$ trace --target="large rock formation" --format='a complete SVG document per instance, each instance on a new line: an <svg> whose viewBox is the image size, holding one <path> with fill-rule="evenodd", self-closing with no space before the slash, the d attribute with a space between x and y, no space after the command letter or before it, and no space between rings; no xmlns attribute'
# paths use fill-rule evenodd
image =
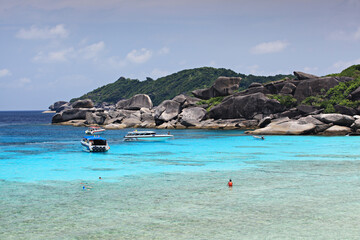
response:
<svg viewBox="0 0 360 240"><path fill-rule="evenodd" d="M295 120L291 120L287 119L283 121L281 121L273 122L266 126L266 127L254 130L255 131L250 132L251 134L260 135L297 135L310 134L314 131L316 127L314 124L310 123L302 124Z"/></svg>
<svg viewBox="0 0 360 240"><path fill-rule="evenodd" d="M347 135L347 134L351 133L351 129L349 127L341 126L333 125L335 126L330 127L323 132L322 135L333 136Z"/></svg>
<svg viewBox="0 0 360 240"><path fill-rule="evenodd" d="M192 97L182 94L179 95L174 97L172 100L178 102L182 108L193 107L193 106L197 106L197 104L201 99L194 97Z"/></svg>
<svg viewBox="0 0 360 240"><path fill-rule="evenodd" d="M168 100L164 100L159 106L155 108L155 119L158 120L162 121L167 122L177 117L180 111L180 103L176 102L178 101Z"/></svg>
<svg viewBox="0 0 360 240"><path fill-rule="evenodd" d="M349 127L354 123L355 119L351 116L340 114L321 114L317 115L314 115L312 116L322 122L327 123L331 123L335 125L345 126Z"/></svg>
<svg viewBox="0 0 360 240"><path fill-rule="evenodd" d="M49 106L49 109L52 111L56 111L63 105L69 103L66 101L58 101L53 104Z"/></svg>
<svg viewBox="0 0 360 240"><path fill-rule="evenodd" d="M163 101L159 106L153 108L152 102L149 96L144 94L138 94L129 99L119 101L116 106L106 103L98 103L95 108L91 100L81 100L71 104L59 101L53 104L59 112L53 117L52 122L66 125L81 126L93 124L101 125L108 129L120 129L128 127L133 127L179 129L187 128L228 129L247 129L260 128L251 133L256 134L310 134L329 135L360 134L360 116L353 116L360 111L360 107L355 109L339 105L334 106L335 110L341 114L323 114L324 109L315 106L301 105L294 107L292 97L296 98L299 103L307 97L325 93L329 89L343 82L352 80L352 78L344 77L319 77L295 71L298 80L286 78L278 81L264 84L258 83L252 83L249 88L241 92L233 93L239 86L240 78L219 77L211 88L193 91L199 98L187 96L183 94L177 96L170 100ZM222 102L207 112L210 103L199 103L200 99L207 99L225 95ZM348 99L355 100L360 99L360 88L349 94ZM274 94L284 105L274 99L270 99L268 94Z"/></svg>
<svg viewBox="0 0 360 240"><path fill-rule="evenodd" d="M235 90L239 89L239 84L242 78L238 77L219 77L214 83L212 87L205 89L201 89L195 90L191 93L193 93L195 97L197 97L201 99L209 99L215 97L223 96L227 96L233 94Z"/></svg>
<svg viewBox="0 0 360 240"><path fill-rule="evenodd" d="M142 108L146 108L151 109L153 106L153 104L149 96L145 94L138 94L129 99L121 100L116 104L116 108L120 109L133 110L139 110Z"/></svg>
<svg viewBox="0 0 360 240"><path fill-rule="evenodd" d="M298 71L295 71L293 72L295 76L296 76L298 80L302 80L311 79L317 78L319 77L311 74L310 74Z"/></svg>
<svg viewBox="0 0 360 240"><path fill-rule="evenodd" d="M87 99L83 100L79 100L75 102L72 104L72 108L93 108L94 106L94 104L92 100L90 99Z"/></svg>
<svg viewBox="0 0 360 240"><path fill-rule="evenodd" d="M263 114L265 116L282 111L285 108L276 100L270 99L261 93L252 94L243 96L235 96L229 97L222 102L218 105L212 108L208 114L209 118L220 119L228 119L241 118L252 119L255 115L259 114Z"/></svg>
<svg viewBox="0 0 360 240"><path fill-rule="evenodd" d="M71 120L78 119L85 120L86 118L86 114L93 111L92 109L82 108L74 108L66 110L65 110L61 112L54 115L52 119L52 123L56 123L65 122Z"/></svg>
<svg viewBox="0 0 360 240"><path fill-rule="evenodd" d="M294 95L295 98L300 102L306 98L310 96L315 96L325 94L329 89L334 87L340 83L340 82L344 82L352 80L352 78L344 77L324 77L320 78L317 78L304 80L299 83L296 88Z"/></svg>
<svg viewBox="0 0 360 240"><path fill-rule="evenodd" d="M204 118L206 114L206 110L202 108L198 107L192 107L190 108L186 108L182 110L178 117L181 124L185 126L195 126L199 124Z"/></svg>
<svg viewBox="0 0 360 240"><path fill-rule="evenodd" d="M360 100L360 87L359 87L352 92L350 94L348 97L350 99L354 101Z"/></svg>
<svg viewBox="0 0 360 240"><path fill-rule="evenodd" d="M84 123L93 125L91 124L103 125L107 117L107 114L103 112L86 112L86 117L85 115L86 122Z"/></svg>

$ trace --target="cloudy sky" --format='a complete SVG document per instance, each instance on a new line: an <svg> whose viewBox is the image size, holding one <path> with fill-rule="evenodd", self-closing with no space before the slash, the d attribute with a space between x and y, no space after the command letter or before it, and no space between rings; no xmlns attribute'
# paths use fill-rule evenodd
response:
<svg viewBox="0 0 360 240"><path fill-rule="evenodd" d="M317 75L339 72L350 65L360 63L360 0L177 0L57 0L0 0L0 110L43 110L57 100L69 100L101 86L115 81L121 76L143 80L147 77L158 78L185 69L207 66L228 68L240 73L260 75L288 74L295 70L308 72Z"/></svg>

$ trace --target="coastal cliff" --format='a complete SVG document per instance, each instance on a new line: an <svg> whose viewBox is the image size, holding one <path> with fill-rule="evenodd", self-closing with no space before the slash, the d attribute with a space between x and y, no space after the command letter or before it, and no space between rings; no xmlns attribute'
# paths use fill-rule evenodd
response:
<svg viewBox="0 0 360 240"><path fill-rule="evenodd" d="M95 103L90 99L80 100L70 103L60 101L53 104L50 108L58 112L52 119L52 124L66 124L76 126L101 125L108 129L117 129L133 127L178 129L189 128L214 129L256 129L250 134L310 134L333 135L360 134L360 110L359 106L360 94L360 65L354 65L337 74L321 77L301 72L295 71L293 77L286 77L280 80L265 83L253 82L245 89L239 91L240 84L244 80L238 76L228 77L220 76L207 88L193 90L191 94L181 94L163 101L155 107L150 96L146 94L137 94L127 99L122 99L115 104L103 103Z"/></svg>

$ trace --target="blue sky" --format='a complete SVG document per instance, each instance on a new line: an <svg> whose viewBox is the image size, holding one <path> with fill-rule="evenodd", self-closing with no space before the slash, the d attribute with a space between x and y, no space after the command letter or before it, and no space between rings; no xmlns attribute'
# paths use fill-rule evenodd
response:
<svg viewBox="0 0 360 240"><path fill-rule="evenodd" d="M360 0L215 0L184 0L180 1L166 0L147 1L143 0L65 0L61 1L37 0L0 0L0 82L1 86L0 103L0 110L43 110L57 100L70 100L96 88L115 81L121 76L143 80L147 77L158 78L185 69L207 66L228 68L240 73L260 75L288 74L295 70L320 75L337 72L351 65L360 63Z"/></svg>

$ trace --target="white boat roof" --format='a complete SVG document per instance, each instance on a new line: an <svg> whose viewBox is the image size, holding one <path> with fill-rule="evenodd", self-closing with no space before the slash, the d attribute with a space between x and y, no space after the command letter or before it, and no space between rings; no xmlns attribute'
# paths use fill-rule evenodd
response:
<svg viewBox="0 0 360 240"><path fill-rule="evenodd" d="M133 134L155 134L155 132L153 131L134 131L132 132L128 132L129 135L130 133Z"/></svg>

